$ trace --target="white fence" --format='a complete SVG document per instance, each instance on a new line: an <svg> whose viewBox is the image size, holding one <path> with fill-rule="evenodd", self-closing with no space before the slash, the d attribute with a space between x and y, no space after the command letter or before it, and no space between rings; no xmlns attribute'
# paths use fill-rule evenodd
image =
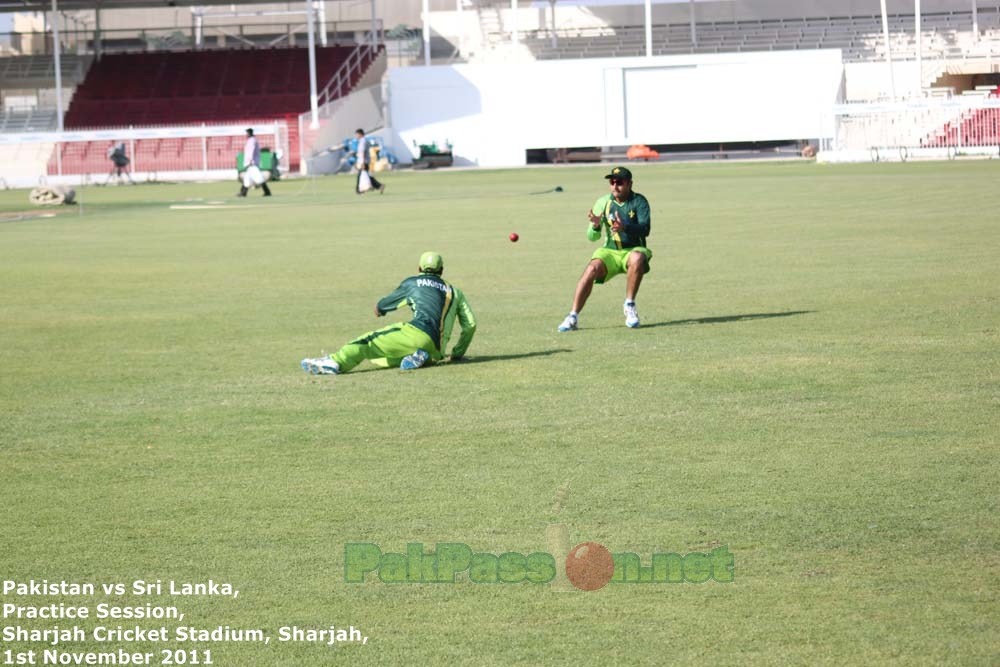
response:
<svg viewBox="0 0 1000 667"><path fill-rule="evenodd" d="M262 148L272 149L279 157L279 169L287 173L288 129L285 123L269 120L264 122L242 122L238 124L114 129L0 135L0 180L8 187L32 187L41 184L103 183L119 179L108 152L115 144L124 143L129 163L126 170L133 181L182 180L224 180L236 177L236 155L244 148L246 128L252 127Z"/></svg>
<svg viewBox="0 0 1000 667"><path fill-rule="evenodd" d="M833 140L826 142L818 157L821 162L901 161L912 159L949 159L959 156L1000 157L1000 98L995 94L988 96L964 96L947 99L931 99L894 103L847 104L834 106L835 132Z"/></svg>

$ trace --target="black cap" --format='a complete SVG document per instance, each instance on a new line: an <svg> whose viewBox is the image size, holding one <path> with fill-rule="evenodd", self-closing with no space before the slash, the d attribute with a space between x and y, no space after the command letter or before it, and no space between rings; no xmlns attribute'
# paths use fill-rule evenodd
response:
<svg viewBox="0 0 1000 667"><path fill-rule="evenodd" d="M606 179L623 179L631 181L632 179L632 173L627 167L614 167L611 172L604 177Z"/></svg>

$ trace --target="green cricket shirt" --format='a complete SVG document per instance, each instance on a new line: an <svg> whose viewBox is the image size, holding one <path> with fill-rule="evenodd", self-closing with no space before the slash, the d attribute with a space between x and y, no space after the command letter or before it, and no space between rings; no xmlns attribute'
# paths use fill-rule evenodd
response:
<svg viewBox="0 0 1000 667"><path fill-rule="evenodd" d="M384 314L405 305L409 306L414 313L410 323L429 335L442 355L451 335L455 319L459 320L462 332L458 341L451 351L452 356L459 357L464 355L475 333L476 323L473 312L461 290L443 280L440 276L427 273L409 277L402 281L398 288L378 302L377 307L380 313Z"/></svg>
<svg viewBox="0 0 1000 667"><path fill-rule="evenodd" d="M647 199L641 194L633 191L629 198L621 203L617 202L611 194L604 195L597 200L592 209L593 214L601 216L601 228L595 230L588 224L588 240L595 241L599 239L603 229L605 237L604 247L611 249L624 249L638 247L646 247L646 238L650 233L650 208ZM611 221L618 215L624 225L624 229L616 233L611 230Z"/></svg>

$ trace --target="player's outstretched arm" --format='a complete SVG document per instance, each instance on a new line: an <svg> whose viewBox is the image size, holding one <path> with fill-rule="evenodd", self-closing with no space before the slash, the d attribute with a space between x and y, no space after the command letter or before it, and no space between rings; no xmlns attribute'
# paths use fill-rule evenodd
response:
<svg viewBox="0 0 1000 667"><path fill-rule="evenodd" d="M460 360L465 354L471 343L476 331L477 325L475 317L470 305L461 292L458 292L457 314L462 331L458 341L452 349L451 356L451 360Z"/></svg>
<svg viewBox="0 0 1000 667"><path fill-rule="evenodd" d="M596 214L593 210L589 210L587 214L590 225L587 230L587 237L589 241L597 241L601 236L601 229L603 217L604 216Z"/></svg>
<svg viewBox="0 0 1000 667"><path fill-rule="evenodd" d="M404 305L407 303L408 292L405 281L390 294L378 301L375 307L376 316L379 317Z"/></svg>

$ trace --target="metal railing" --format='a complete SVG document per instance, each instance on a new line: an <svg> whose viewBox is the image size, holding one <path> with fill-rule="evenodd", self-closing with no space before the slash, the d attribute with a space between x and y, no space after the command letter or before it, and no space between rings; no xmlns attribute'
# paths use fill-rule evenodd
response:
<svg viewBox="0 0 1000 667"><path fill-rule="evenodd" d="M350 89L356 75L360 77L377 56L382 45L377 34L369 33L363 43L357 45L318 94L318 106L322 107L350 92Z"/></svg>
<svg viewBox="0 0 1000 667"><path fill-rule="evenodd" d="M8 109L0 113L0 134L9 133L54 131L57 126L56 109L36 109L18 110Z"/></svg>
<svg viewBox="0 0 1000 667"><path fill-rule="evenodd" d="M54 59L50 56L32 55L0 58L0 87L7 88L16 88L19 81L46 79L52 79L55 75ZM74 54L69 54L63 58L61 63L63 80L69 82L77 82L83 79L89 66L90 56L78 56Z"/></svg>

